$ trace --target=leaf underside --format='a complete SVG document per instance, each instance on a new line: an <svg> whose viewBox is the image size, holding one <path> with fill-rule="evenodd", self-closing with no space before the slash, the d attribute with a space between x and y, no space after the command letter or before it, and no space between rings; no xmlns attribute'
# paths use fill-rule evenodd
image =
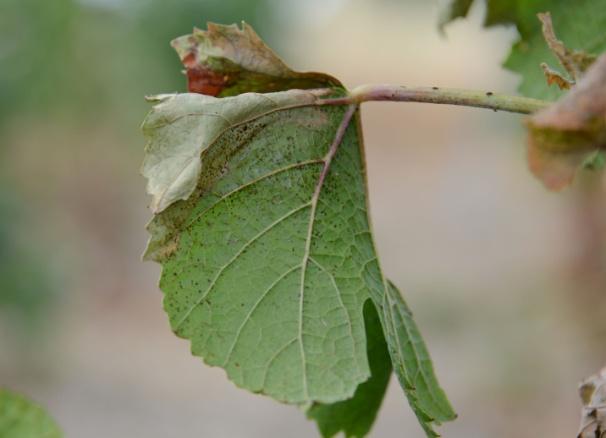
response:
<svg viewBox="0 0 606 438"><path fill-rule="evenodd" d="M51 417L40 407L21 396L4 389L0 389L0 437L7 438L60 438L63 436L59 428Z"/></svg>
<svg viewBox="0 0 606 438"><path fill-rule="evenodd" d="M324 81L325 90L293 90L264 93L247 93L218 98L195 94L160 95L142 127L148 140L143 170L154 198L152 206L156 213L148 228L151 236L146 255L164 266L160 283L173 332L191 341L192 352L210 365L223 367L234 384L283 402L306 407L326 438L342 431L349 437L366 436L377 414L393 367L427 436L437 436L431 426L454 418L454 413L437 382L426 349L399 292L384 279L376 256L367 214L366 185L359 112L354 107L317 105L322 96L342 94L332 78ZM243 37L238 27L213 25L212 30ZM230 54L232 60L249 58Z"/></svg>

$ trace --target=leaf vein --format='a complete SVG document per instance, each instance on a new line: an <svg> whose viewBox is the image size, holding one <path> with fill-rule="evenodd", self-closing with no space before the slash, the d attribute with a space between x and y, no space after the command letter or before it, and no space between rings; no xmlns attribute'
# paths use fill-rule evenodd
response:
<svg viewBox="0 0 606 438"><path fill-rule="evenodd" d="M302 266L299 295L299 318L298 337L303 370L302 374L303 386L303 392L305 399L309 399L308 383L307 378L307 364L303 339L303 323L304 293L307 267L310 255L312 238L318 202L323 185L330 168L331 163L342 141L347 128L357 108L357 105L350 105L344 114L335 134L335 136L324 159L324 165L319 175L317 184L310 201L311 209L304 254L302 262Z"/></svg>
<svg viewBox="0 0 606 438"><path fill-rule="evenodd" d="M297 341L298 339L299 338L295 337L289 341L283 346L280 348L271 356L266 365L263 378L261 387L264 388L266 384L267 376L271 367L273 363L281 353L285 351L288 347Z"/></svg>
<svg viewBox="0 0 606 438"><path fill-rule="evenodd" d="M281 281L291 273L300 268L302 268L300 264L290 268L274 280L263 292L245 316L241 324L238 328L236 334L232 343L229 349L225 360L222 367L225 367L228 363L238 341L244 327L263 300L264 300L271 290L273 290L279 283Z"/></svg>
<svg viewBox="0 0 606 438"><path fill-rule="evenodd" d="M228 267L232 265L247 248L268 232L284 221L298 212L312 205L308 202L293 209L270 224L254 236L243 245L228 262L219 269L214 277L208 287L198 300L191 305L185 313L183 317L178 321L173 330L177 331L195 308L202 303L202 302L214 287L217 281Z"/></svg>
<svg viewBox="0 0 606 438"><path fill-rule="evenodd" d="M206 213L231 196L265 179L270 178L281 173L294 169L303 167L314 164L322 164L323 160L319 159L315 159L296 163L280 168L274 170L256 178L234 189L220 197L216 202L206 208L192 219L183 229L187 229L190 227Z"/></svg>
<svg viewBox="0 0 606 438"><path fill-rule="evenodd" d="M340 307L344 310L347 317L347 323L350 339L354 340L353 345L354 354L356 358L355 365L356 363L356 371L359 372L359 365L357 360L358 356L357 345L355 341L355 337L353 331L353 326L350 314L342 299L341 291L339 287L336 282L334 275L330 272L321 264L312 257L310 255L309 260L325 273L328 275L335 290L338 301Z"/></svg>

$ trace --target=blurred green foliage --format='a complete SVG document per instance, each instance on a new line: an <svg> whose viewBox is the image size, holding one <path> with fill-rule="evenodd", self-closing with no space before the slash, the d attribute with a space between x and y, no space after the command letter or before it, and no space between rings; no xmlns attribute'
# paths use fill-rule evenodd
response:
<svg viewBox="0 0 606 438"><path fill-rule="evenodd" d="M228 23L245 20L271 41L272 8L270 0L183 0L172 2L157 0L3 0L0 6L0 119L6 120L8 114L15 115L25 112L51 116L66 112L68 117L87 117L92 120L102 114L136 127L145 107L142 96L162 90L184 90L184 80L179 74L180 62L168 42L175 37L188 32L195 26L202 27L208 21Z"/></svg>
<svg viewBox="0 0 606 438"><path fill-rule="evenodd" d="M43 321L44 317L57 295L56 282L49 267L49 261L45 261L41 248L34 247L34 242L27 239L28 231L20 201L0 191L0 316L8 318L7 324L20 333L25 334L30 333L39 327Z"/></svg>
<svg viewBox="0 0 606 438"><path fill-rule="evenodd" d="M538 13L550 12L556 36L571 50L579 50L596 55L606 50L606 34L602 31L606 25L606 10L603 0L576 0L572 2L561 0L486 0L486 15L484 25L488 27L499 25L514 25L519 33L519 39L513 45L510 53L504 62L504 67L519 74L522 78L518 89L522 95L541 99L556 100L565 93L556 86L549 86L540 65L544 61L553 68L560 69L560 64L546 43L542 31L542 26L537 16ZM454 19L467 16L474 0L453 0L445 10L439 25L443 26Z"/></svg>
<svg viewBox="0 0 606 438"><path fill-rule="evenodd" d="M5 389L0 388L0 436L4 438L61 438L63 435L59 427L46 411L35 403L18 394L13 393Z"/></svg>

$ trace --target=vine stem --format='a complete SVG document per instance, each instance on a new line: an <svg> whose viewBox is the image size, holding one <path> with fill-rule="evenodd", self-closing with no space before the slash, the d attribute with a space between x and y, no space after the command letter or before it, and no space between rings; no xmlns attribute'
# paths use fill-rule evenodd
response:
<svg viewBox="0 0 606 438"><path fill-rule="evenodd" d="M551 102L530 98L509 95L487 91L432 87L409 87L379 84L380 85L363 85L356 88L343 97L322 99L316 102L320 105L342 105L359 104L363 102L376 101L413 102L456 105L491 109L495 111L504 111L525 114L530 114L548 106Z"/></svg>

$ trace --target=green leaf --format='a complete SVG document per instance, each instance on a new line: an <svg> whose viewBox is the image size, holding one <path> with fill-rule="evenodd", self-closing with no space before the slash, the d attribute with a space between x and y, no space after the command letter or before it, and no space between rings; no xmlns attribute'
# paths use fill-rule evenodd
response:
<svg viewBox="0 0 606 438"><path fill-rule="evenodd" d="M176 169L168 145L181 152L183 144L201 144L197 185L187 200L175 200L158 213L150 225L152 236L147 255L163 263L161 287L165 293L165 306L176 334L192 340L192 352L203 357L208 364L222 366L237 385L292 404L331 403L351 398L359 384L370 378L362 311L364 302L371 297L379 311L392 357L414 409L428 414L419 418L425 423L453 418L441 390L436 392L421 370L427 359L424 348L418 349L418 333L408 327L408 317L399 294L385 285L377 262L366 214L364 170L360 147L358 123L349 124L350 109L313 105L318 96L310 92L294 90L263 95L249 94L219 99L195 94L163 96L144 123L144 130L149 139L146 162L154 162L153 174L168 175ZM210 116L223 129L207 145L201 130ZM332 162L327 159L331 146L340 146ZM175 187L174 179L168 179L164 187Z"/></svg>
<svg viewBox="0 0 606 438"><path fill-rule="evenodd" d="M557 36L568 47L597 55L606 50L606 8L603 0L575 0L574 4L564 0L487 0L486 26L501 24L515 25L520 35L504 63L505 67L521 75L519 90L525 96L555 100L564 94L558 87L547 85L541 65L542 61L553 67L559 67L558 61L547 45L541 31L541 24L537 17L538 13L550 11ZM454 11L468 3L468 0L454 0L450 9ZM451 14L445 22L466 14Z"/></svg>
<svg viewBox="0 0 606 438"><path fill-rule="evenodd" d="M167 137L177 129L170 121L203 120L213 109L212 105L248 110L251 99L259 112L245 123L234 125L202 152L200 178L196 190L186 202L177 203L159 216L166 228L174 230L173 237L160 251L164 258L161 285L166 294L165 306L177 335L192 339L192 352L202 355L208 364L224 366L229 377L239 385L289 403L333 402L351 397L357 386L370 376L365 351L362 306L368 295L360 270L375 265L366 217L361 162L354 125L345 124L347 131L327 179L320 185L324 159L344 118L345 109L341 107L307 107L283 110L272 102L288 102L288 106L309 102L309 92L290 91L265 95L248 94L222 99L190 94L172 96L155 107L143 125L150 139L148 154ZM176 213L180 223L172 222Z"/></svg>
<svg viewBox="0 0 606 438"><path fill-rule="evenodd" d="M322 98L343 95L341 86L328 76L313 74L325 79L320 90L317 82L306 84L315 89L243 94L219 98L197 94L162 95L151 99L156 103L142 126L148 140L143 168L155 215L148 228L151 234L145 257L163 264L160 286L165 293L164 306L175 334L191 341L192 353L203 358L208 365L221 366L236 385L283 402L308 407L325 437L342 430L350 436L363 436L369 430L385 391L390 364L385 358L385 341L393 364L411 404L428 435L435 436L431 424L454 419L454 414L435 378L427 352L399 293L385 281L378 263L367 216L366 183L359 113L355 106L322 105ZM248 62L269 53L256 43L253 57L246 44L236 45L229 54L229 74L241 73L231 84L239 90L251 87L259 92L276 87L274 81L249 81L247 74L259 66ZM201 63L206 63L210 52L216 58L210 67L212 76L221 76L226 61L203 42L194 48ZM382 329L379 333L375 319L363 309L369 301L375 307ZM235 33L234 27L218 27L222 32ZM361 404L367 405L363 416L359 414Z"/></svg>
<svg viewBox="0 0 606 438"><path fill-rule="evenodd" d="M392 283L388 282L385 292L382 297L382 306L384 330L396 374L414 412L427 435L432 437L438 436L431 427L432 421L439 425L443 422L453 420L456 416L444 392L437 382L430 357L417 326L413 319L412 313L404 301L401 294Z"/></svg>
<svg viewBox="0 0 606 438"><path fill-rule="evenodd" d="M19 395L12 393L5 389L0 389L0 437L5 438L59 438L63 436L59 428L52 418L39 406Z"/></svg>

